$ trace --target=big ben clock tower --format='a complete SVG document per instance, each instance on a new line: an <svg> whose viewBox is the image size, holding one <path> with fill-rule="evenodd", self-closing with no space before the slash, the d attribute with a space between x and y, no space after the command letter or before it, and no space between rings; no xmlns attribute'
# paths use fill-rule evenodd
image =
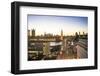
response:
<svg viewBox="0 0 100 76"><path fill-rule="evenodd" d="M63 30L61 30L61 40L63 40Z"/></svg>

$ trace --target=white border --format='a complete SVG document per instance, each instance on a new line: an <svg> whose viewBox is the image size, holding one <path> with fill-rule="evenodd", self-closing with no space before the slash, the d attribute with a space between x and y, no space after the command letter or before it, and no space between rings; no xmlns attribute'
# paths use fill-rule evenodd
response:
<svg viewBox="0 0 100 76"><path fill-rule="evenodd" d="M74 9L75 10L71 9L65 9L51 8L35 7L29 7L21 6L20 9L20 70L38 69L50 68L54 68L69 67L73 67L88 66L93 66L94 64L94 11L90 10L80 10L82 9L78 10ZM52 15L67 16L84 16L86 17L87 15L88 19L88 29L89 27L88 32L88 59L80 59L64 60L57 60L41 61L27 61L27 14L45 15Z"/></svg>

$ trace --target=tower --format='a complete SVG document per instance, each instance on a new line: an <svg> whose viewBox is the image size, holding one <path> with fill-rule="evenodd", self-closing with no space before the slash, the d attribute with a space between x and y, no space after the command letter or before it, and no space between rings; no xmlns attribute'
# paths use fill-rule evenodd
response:
<svg viewBox="0 0 100 76"><path fill-rule="evenodd" d="M83 35L85 35L85 32L83 32Z"/></svg>
<svg viewBox="0 0 100 76"><path fill-rule="evenodd" d="M32 34L33 38L35 35L35 31L36 30L32 29Z"/></svg>
<svg viewBox="0 0 100 76"><path fill-rule="evenodd" d="M63 40L63 30L61 30L61 40Z"/></svg>
<svg viewBox="0 0 100 76"><path fill-rule="evenodd" d="M61 41L62 39L61 51L65 50L64 49L64 45L63 47L64 44L63 35L63 30L61 30Z"/></svg>
<svg viewBox="0 0 100 76"><path fill-rule="evenodd" d="M81 34L80 33L79 31L79 38Z"/></svg>

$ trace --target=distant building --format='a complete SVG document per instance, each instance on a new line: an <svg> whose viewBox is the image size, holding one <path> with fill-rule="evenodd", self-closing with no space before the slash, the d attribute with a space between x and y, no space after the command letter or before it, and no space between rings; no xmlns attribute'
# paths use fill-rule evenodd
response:
<svg viewBox="0 0 100 76"><path fill-rule="evenodd" d="M44 36L47 37L53 37L53 34L51 33L46 33L45 31Z"/></svg>
<svg viewBox="0 0 100 76"><path fill-rule="evenodd" d="M35 35L35 31L36 30L32 29L32 37L36 36Z"/></svg>
<svg viewBox="0 0 100 76"><path fill-rule="evenodd" d="M79 41L79 36L77 32L76 31L74 41L77 42Z"/></svg>
<svg viewBox="0 0 100 76"><path fill-rule="evenodd" d="M80 33L79 31L79 38L81 34Z"/></svg>
<svg viewBox="0 0 100 76"><path fill-rule="evenodd" d="M64 49L63 43L64 45L63 36L63 30L61 30L61 38L62 42L61 51L65 50Z"/></svg>
<svg viewBox="0 0 100 76"><path fill-rule="evenodd" d="M63 30L61 30L61 40L63 40Z"/></svg>
<svg viewBox="0 0 100 76"><path fill-rule="evenodd" d="M84 35L85 35L84 31L83 34Z"/></svg>

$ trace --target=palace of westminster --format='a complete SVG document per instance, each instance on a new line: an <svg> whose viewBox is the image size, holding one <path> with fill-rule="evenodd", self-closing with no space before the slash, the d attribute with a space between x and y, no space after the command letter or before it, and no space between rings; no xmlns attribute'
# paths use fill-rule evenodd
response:
<svg viewBox="0 0 100 76"><path fill-rule="evenodd" d="M34 29L30 30L28 30L28 60L41 60L46 59L46 57L49 59L56 59L57 55L58 52L61 51L66 51L66 47L69 39L69 41L71 41L74 39L72 38L76 36L63 36L63 30L61 30L61 35L54 35L49 33L47 34L45 33L41 35L36 36L36 33ZM87 38L87 33L86 35L83 31L83 33L81 36L79 31L79 35L76 31L75 35L78 35L80 37Z"/></svg>

